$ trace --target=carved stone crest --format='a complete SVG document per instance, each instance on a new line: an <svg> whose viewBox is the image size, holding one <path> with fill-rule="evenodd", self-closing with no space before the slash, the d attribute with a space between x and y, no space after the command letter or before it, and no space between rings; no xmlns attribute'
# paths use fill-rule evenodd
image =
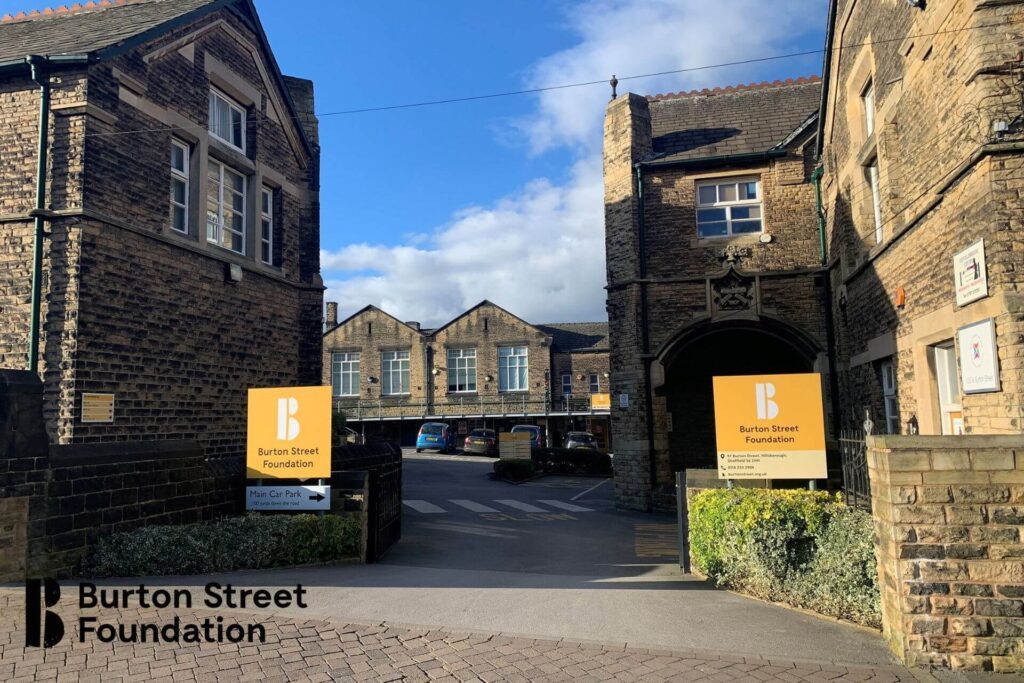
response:
<svg viewBox="0 0 1024 683"><path fill-rule="evenodd" d="M738 311L751 310L755 308L755 283L753 279L742 275L733 268L729 268L728 272L719 279L712 281L712 298L714 311Z"/></svg>
<svg viewBox="0 0 1024 683"><path fill-rule="evenodd" d="M730 245L719 251L718 257L725 265L734 265L740 262L741 259L748 258L752 255L752 250L748 247L738 247L734 245Z"/></svg>

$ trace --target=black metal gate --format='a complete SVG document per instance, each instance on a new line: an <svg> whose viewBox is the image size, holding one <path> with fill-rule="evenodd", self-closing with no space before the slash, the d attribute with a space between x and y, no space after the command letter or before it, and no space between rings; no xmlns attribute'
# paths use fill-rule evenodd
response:
<svg viewBox="0 0 1024 683"><path fill-rule="evenodd" d="M390 547L401 538L402 492L402 468L400 459L396 462L385 462L381 467L370 469L366 562L370 563L379 561Z"/></svg>
<svg viewBox="0 0 1024 683"><path fill-rule="evenodd" d="M840 443L843 479L843 492L846 505L871 511L871 493L866 454L867 453L865 432L857 430L843 430L840 434Z"/></svg>

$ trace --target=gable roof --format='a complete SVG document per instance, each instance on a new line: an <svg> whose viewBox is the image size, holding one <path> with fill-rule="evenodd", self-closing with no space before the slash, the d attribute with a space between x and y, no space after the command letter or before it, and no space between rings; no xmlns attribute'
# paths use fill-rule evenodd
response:
<svg viewBox="0 0 1024 683"><path fill-rule="evenodd" d="M536 326L553 338L552 346L553 351L565 353L584 352L606 352L610 350L609 337L609 324L605 322L586 322L582 323L554 323Z"/></svg>
<svg viewBox="0 0 1024 683"><path fill-rule="evenodd" d="M287 112L307 154L312 155L313 149L295 108L291 93L284 80L252 0L91 0L83 4L76 3L70 9L64 6L6 16L0 19L0 68L22 65L27 55L40 55L51 58L81 57L90 62L100 61L131 49L177 27L231 5L240 5L251 20L261 48L270 66L270 70L287 108Z"/></svg>
<svg viewBox="0 0 1024 683"><path fill-rule="evenodd" d="M779 148L782 143L791 141L797 133L807 129L820 104L821 81L816 77L663 95L648 97L652 127L654 163L693 160L707 158L768 152Z"/></svg>
<svg viewBox="0 0 1024 683"><path fill-rule="evenodd" d="M424 331L416 328L410 325L391 314L373 305L367 305L346 318L324 332L324 336L329 334L362 315L368 312L374 311L380 313L421 336L425 336Z"/></svg>
<svg viewBox="0 0 1024 683"><path fill-rule="evenodd" d="M536 330L541 331L539 327L532 324L515 315L506 309L486 299L476 305L465 311L443 325L432 331L432 335L439 333L476 310L484 306L491 306L503 312L521 323L525 326L533 328Z"/></svg>

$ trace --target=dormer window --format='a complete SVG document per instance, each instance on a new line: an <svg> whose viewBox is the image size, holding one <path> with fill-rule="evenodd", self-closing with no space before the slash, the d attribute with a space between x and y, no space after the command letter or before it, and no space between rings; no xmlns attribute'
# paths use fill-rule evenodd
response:
<svg viewBox="0 0 1024 683"><path fill-rule="evenodd" d="M209 132L217 139L244 153L245 146L246 113L244 108L217 90L211 90L209 96Z"/></svg>
<svg viewBox="0 0 1024 683"><path fill-rule="evenodd" d="M761 233L763 228L760 181L754 178L724 180L720 179L698 183L696 187L697 199L697 219L698 237L703 238L725 237L742 234Z"/></svg>

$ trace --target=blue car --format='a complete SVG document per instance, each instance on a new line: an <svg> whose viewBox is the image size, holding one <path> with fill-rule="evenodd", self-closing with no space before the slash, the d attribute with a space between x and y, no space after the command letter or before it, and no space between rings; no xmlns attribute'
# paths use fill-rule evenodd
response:
<svg viewBox="0 0 1024 683"><path fill-rule="evenodd" d="M456 437L455 430L445 423L429 422L423 424L419 431L416 442L416 453L421 452L425 449L437 449L440 454L454 452L456 447Z"/></svg>

